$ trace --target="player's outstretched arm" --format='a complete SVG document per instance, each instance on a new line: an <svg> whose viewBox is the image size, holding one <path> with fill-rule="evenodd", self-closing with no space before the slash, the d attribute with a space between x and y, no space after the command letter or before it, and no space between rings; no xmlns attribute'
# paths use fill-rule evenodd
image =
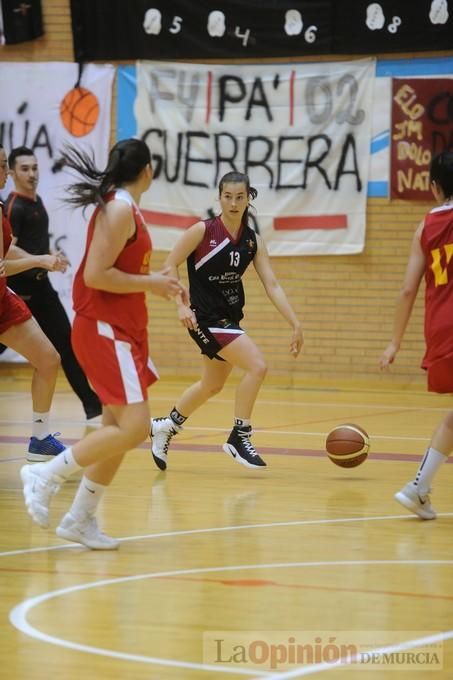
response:
<svg viewBox="0 0 453 680"><path fill-rule="evenodd" d="M267 249L261 237L257 236L258 249L254 259L254 266L269 298L280 313L287 321L292 328L293 332L290 344L290 352L296 359L303 345L303 336L301 324L295 314L282 287L279 283L273 271Z"/></svg>
<svg viewBox="0 0 453 680"><path fill-rule="evenodd" d="M401 345L405 332L425 269L425 256L422 249L420 241L421 233L423 229L424 223L422 222L417 229L413 238L405 275L402 286L398 294L395 307L394 316L392 338L390 342L384 351L380 359L380 369L385 370L392 364Z"/></svg>

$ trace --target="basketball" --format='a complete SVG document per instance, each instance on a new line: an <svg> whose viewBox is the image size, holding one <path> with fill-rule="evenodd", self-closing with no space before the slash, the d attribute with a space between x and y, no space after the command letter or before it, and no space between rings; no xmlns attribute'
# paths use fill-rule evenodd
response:
<svg viewBox="0 0 453 680"><path fill-rule="evenodd" d="M366 460L369 449L369 437L366 431L358 425L352 424L342 424L331 430L327 436L325 446L328 457L335 464L341 467L349 468L358 466Z"/></svg>
<svg viewBox="0 0 453 680"><path fill-rule="evenodd" d="M100 108L98 99L94 93L82 87L76 87L69 91L62 100L60 107L60 117L65 129L75 137L81 137L86 135L94 129L99 116L99 112Z"/></svg>

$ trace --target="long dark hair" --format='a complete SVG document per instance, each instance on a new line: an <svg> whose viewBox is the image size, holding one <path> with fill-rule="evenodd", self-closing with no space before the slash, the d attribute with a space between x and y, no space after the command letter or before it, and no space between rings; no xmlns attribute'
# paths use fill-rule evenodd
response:
<svg viewBox="0 0 453 680"><path fill-rule="evenodd" d="M436 182L441 187L445 197L447 199L453 198L453 152L447 151L443 151L433 158L430 167L430 180Z"/></svg>
<svg viewBox="0 0 453 680"><path fill-rule="evenodd" d="M146 143L141 140L130 138L116 143L112 148L109 154L107 166L104 170L99 170L94 163L94 158L86 152L69 145L65 147L57 164L61 167L66 167L73 170L83 177L84 181L77 182L67 187L69 195L64 201L76 207L86 207L92 204L104 206L103 197L112 189L125 183L134 181L145 167L152 162L150 150Z"/></svg>
<svg viewBox="0 0 453 680"><path fill-rule="evenodd" d="M241 183L245 184L247 193L249 198L249 204L245 211L241 222L246 225L248 224L249 216L249 209L253 208L251 201L257 197L258 193L257 189L251 186L249 178L247 174L236 171L230 171L222 177L219 183L219 198L223 190L224 184L229 183Z"/></svg>

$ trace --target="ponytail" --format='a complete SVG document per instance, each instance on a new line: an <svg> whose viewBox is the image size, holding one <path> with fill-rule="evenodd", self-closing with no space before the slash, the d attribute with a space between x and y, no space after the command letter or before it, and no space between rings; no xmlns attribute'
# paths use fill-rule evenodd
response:
<svg viewBox="0 0 453 680"><path fill-rule="evenodd" d="M72 146L66 146L57 162L57 166L72 169L84 179L67 187L69 195L64 201L76 207L86 207L92 204L102 206L104 205L104 196L113 189L119 187L125 183L134 181L145 167L152 162L149 148L143 140L133 139L127 139L117 143L110 151L106 168L102 171L96 167L93 156Z"/></svg>

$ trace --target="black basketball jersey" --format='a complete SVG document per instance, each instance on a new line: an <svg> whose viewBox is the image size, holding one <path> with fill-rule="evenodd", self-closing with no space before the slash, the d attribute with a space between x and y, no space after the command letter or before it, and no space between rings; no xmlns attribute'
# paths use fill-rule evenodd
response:
<svg viewBox="0 0 453 680"><path fill-rule="evenodd" d="M49 217L41 199L38 195L33 199L14 191L12 191L5 202L5 212L10 222L13 233L17 240L17 245L32 254L48 254L50 246L49 229Z"/></svg>
<svg viewBox="0 0 453 680"><path fill-rule="evenodd" d="M41 255L50 253L49 220L48 214L40 197L33 199L14 191L9 194L5 204L5 211L11 225L13 235L17 238L16 245L32 255ZM36 267L8 278L9 285L15 290L15 285L21 282L28 282L35 278L40 269Z"/></svg>
<svg viewBox="0 0 453 680"><path fill-rule="evenodd" d="M244 291L241 279L243 274L253 259L257 251L257 241L255 232L248 226L242 225L236 239L229 234L219 216L205 221L205 231L204 238L194 252L188 257L187 262L191 301L192 306L198 319L208 321L226 318L238 323L243 316L243 308L245 300Z"/></svg>

